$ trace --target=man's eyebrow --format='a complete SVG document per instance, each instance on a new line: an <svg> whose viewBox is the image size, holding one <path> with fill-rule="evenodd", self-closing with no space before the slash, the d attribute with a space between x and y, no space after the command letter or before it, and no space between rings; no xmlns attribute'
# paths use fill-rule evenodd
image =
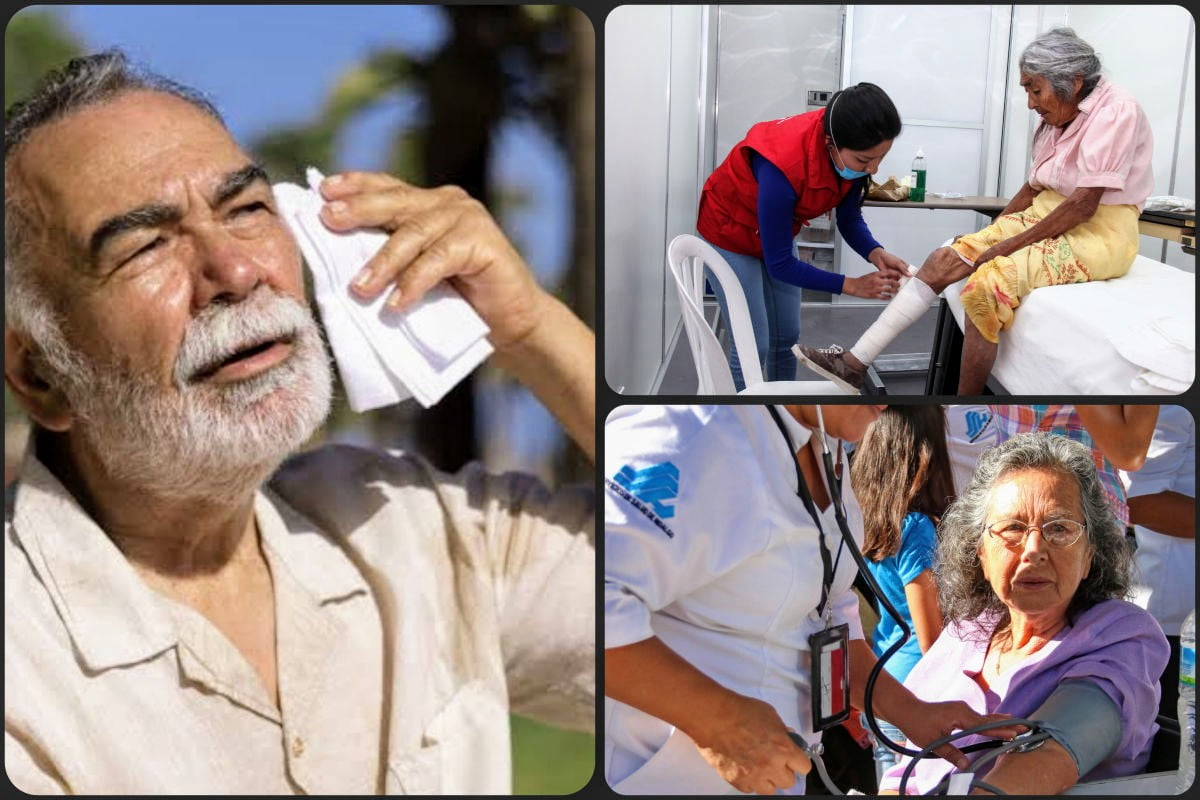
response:
<svg viewBox="0 0 1200 800"><path fill-rule="evenodd" d="M213 197L213 204L219 206L234 197L250 185L261 181L269 186L270 182L267 172L260 164L252 163L233 172L226 176L218 186Z"/></svg>
<svg viewBox="0 0 1200 800"><path fill-rule="evenodd" d="M181 209L177 206L158 203L151 203L122 213L109 218L100 224L92 234L89 241L89 254L94 261L111 238L130 230L146 227L151 227L178 220L182 215Z"/></svg>
<svg viewBox="0 0 1200 800"><path fill-rule="evenodd" d="M89 238L89 253L94 262L108 241L121 233L139 228L155 226L179 220L183 212L179 207L160 203L151 203L122 213L109 218L100 224ZM249 186L259 181L269 184L269 176L260 164L249 164L224 176L214 193L212 204L219 205L234 197Z"/></svg>

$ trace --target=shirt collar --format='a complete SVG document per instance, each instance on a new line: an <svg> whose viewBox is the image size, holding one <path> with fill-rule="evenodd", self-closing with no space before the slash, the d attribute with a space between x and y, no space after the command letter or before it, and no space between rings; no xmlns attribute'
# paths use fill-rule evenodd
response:
<svg viewBox="0 0 1200 800"><path fill-rule="evenodd" d="M798 450L808 443L813 434L812 431L798 422L784 405L776 405L776 408L791 439L792 444Z"/></svg>
<svg viewBox="0 0 1200 800"><path fill-rule="evenodd" d="M32 441L16 482L9 490L6 514L16 538L48 592L81 660L89 670L95 671L146 660L178 644L179 632L170 601L147 586L117 547L33 452ZM255 496L255 512L264 545L270 549L272 568L282 565L320 603L367 591L366 582L343 550L307 518L264 489Z"/></svg>
<svg viewBox="0 0 1200 800"><path fill-rule="evenodd" d="M1101 78L1093 88L1089 95L1079 103L1079 112L1085 114L1089 114L1100 101L1103 95L1107 93L1109 84L1105 79Z"/></svg>
<svg viewBox="0 0 1200 800"><path fill-rule="evenodd" d="M365 579L343 548L306 516L295 509L269 488L263 488L256 497L255 509L260 535L265 546L271 551L273 568L284 567L320 604L369 590Z"/></svg>
<svg viewBox="0 0 1200 800"><path fill-rule="evenodd" d="M13 533L49 594L79 656L87 668L94 671L145 660L175 645L178 636L166 601L146 586L116 546L52 473L35 456L31 442L11 496L10 517Z"/></svg>

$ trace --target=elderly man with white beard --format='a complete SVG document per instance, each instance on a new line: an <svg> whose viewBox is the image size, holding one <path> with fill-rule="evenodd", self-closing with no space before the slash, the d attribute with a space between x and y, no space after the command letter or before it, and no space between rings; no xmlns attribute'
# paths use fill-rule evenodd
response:
<svg viewBox="0 0 1200 800"><path fill-rule="evenodd" d="M212 105L188 88L130 67L118 52L74 60L5 117L5 378L35 425L28 455L5 501L5 769L16 787L31 793L501 793L511 791L508 714L511 709L557 724L588 730L594 719L594 503L591 491L549 490L525 475L489 475L475 466L444 476L417 457L330 446L295 454L328 414L331 378L328 356L304 296L300 254L278 213L266 175L235 143ZM490 326L497 359L533 390L590 456L594 449L594 345L590 330L541 287L483 207L455 188L419 189L386 175L348 173L325 180L323 222L332 229L383 228L391 237L353 286L363 298L389 291L400 308L448 278Z"/></svg>

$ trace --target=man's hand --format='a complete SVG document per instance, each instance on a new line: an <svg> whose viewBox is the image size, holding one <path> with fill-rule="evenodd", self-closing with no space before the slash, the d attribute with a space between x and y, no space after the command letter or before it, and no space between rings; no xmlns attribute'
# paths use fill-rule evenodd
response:
<svg viewBox="0 0 1200 800"><path fill-rule="evenodd" d="M362 298L372 298L389 289L388 305L399 310L408 307L441 280L449 280L491 328L490 340L498 351L527 337L538 322L548 295L538 287L528 267L483 205L457 187L419 188L386 174L351 172L327 177L319 189L327 201L320 216L329 229L340 232L361 228L381 228L391 236L355 279L351 289Z"/></svg>
<svg viewBox="0 0 1200 800"><path fill-rule="evenodd" d="M593 333L563 304L537 285L528 267L483 205L455 186L421 189L386 174L353 172L328 177L321 185L321 195L328 201L320 215L327 227L338 232L362 228L379 228L391 234L382 248L364 267L352 285L353 292L368 299L390 290L388 304L400 310L407 307L443 279L455 287L491 328L489 340L496 350L496 362L525 384L554 415L590 459L595 455L595 346Z"/></svg>
<svg viewBox="0 0 1200 800"><path fill-rule="evenodd" d="M901 258L887 251L880 246L869 252L868 259L880 272L898 279L909 277L909 265Z"/></svg>
<svg viewBox="0 0 1200 800"><path fill-rule="evenodd" d="M811 768L811 760L791 739L778 713L768 703L740 695L731 695L714 717L718 722L707 731L688 732L696 742L702 755L726 781L742 792L757 794L770 794L793 785L796 773L807 774Z"/></svg>

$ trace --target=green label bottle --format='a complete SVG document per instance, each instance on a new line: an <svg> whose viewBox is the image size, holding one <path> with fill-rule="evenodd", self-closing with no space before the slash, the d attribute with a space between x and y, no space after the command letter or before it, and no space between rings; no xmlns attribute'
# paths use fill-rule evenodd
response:
<svg viewBox="0 0 1200 800"><path fill-rule="evenodd" d="M909 200L915 202L924 202L925 198L926 178L926 171L923 150L919 147L917 153L912 165L913 186L909 190Z"/></svg>

